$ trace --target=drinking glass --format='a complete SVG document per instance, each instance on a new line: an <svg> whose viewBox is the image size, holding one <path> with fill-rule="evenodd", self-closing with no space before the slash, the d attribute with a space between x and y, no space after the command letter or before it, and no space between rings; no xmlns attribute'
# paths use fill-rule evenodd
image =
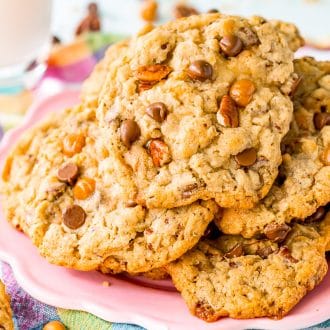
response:
<svg viewBox="0 0 330 330"><path fill-rule="evenodd" d="M0 93L11 93L24 88L30 88L34 86L44 73L45 69L44 59L49 50L50 44L50 35L51 13L52 0L0 0Z"/></svg>

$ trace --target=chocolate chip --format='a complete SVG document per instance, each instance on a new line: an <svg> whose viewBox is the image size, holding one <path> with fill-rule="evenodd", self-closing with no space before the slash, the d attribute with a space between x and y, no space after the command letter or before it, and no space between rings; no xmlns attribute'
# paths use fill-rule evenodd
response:
<svg viewBox="0 0 330 330"><path fill-rule="evenodd" d="M259 248L258 248L256 253L262 258L264 259L268 257L268 256L274 252L271 246L265 246L267 247Z"/></svg>
<svg viewBox="0 0 330 330"><path fill-rule="evenodd" d="M189 77L194 80L204 81L212 78L213 70L212 66L207 62L203 60L197 60L190 64L190 65L187 72Z"/></svg>
<svg viewBox="0 0 330 330"><path fill-rule="evenodd" d="M227 258L233 258L242 256L244 254L243 245L239 243L238 243L224 255Z"/></svg>
<svg viewBox="0 0 330 330"><path fill-rule="evenodd" d="M73 205L69 207L68 207L63 214L63 222L68 228L73 229L77 229L79 228L85 223L86 215L85 211L78 205Z"/></svg>
<svg viewBox="0 0 330 330"><path fill-rule="evenodd" d="M57 175L59 180L63 182L65 182L71 185L73 185L77 179L79 170L77 165L73 163L68 163L63 166L58 170L58 174Z"/></svg>
<svg viewBox="0 0 330 330"><path fill-rule="evenodd" d="M137 123L133 120L128 119L124 121L121 125L120 130L120 136L122 141L127 148L130 148L131 144L135 141L139 139L141 132L139 127Z"/></svg>
<svg viewBox="0 0 330 330"><path fill-rule="evenodd" d="M326 208L324 206L320 206L312 215L306 218L304 222L308 223L317 222L321 221L324 217L326 213Z"/></svg>
<svg viewBox="0 0 330 330"><path fill-rule="evenodd" d="M314 125L317 130L321 130L324 126L329 125L330 125L330 113L325 113L317 112L319 113L315 113L314 115L313 122L314 120Z"/></svg>
<svg viewBox="0 0 330 330"><path fill-rule="evenodd" d="M211 240L214 240L220 237L221 233L220 231L213 221L211 222L210 222L208 226L203 235L203 238Z"/></svg>
<svg viewBox="0 0 330 330"><path fill-rule="evenodd" d="M257 157L257 153L255 149L253 148L248 148L239 153L235 156L235 159L238 164L242 166L249 166L253 165L256 161Z"/></svg>
<svg viewBox="0 0 330 330"><path fill-rule="evenodd" d="M157 102L152 104L151 104L147 107L146 112L151 118L160 123L164 121L167 115L167 108L165 104L161 102Z"/></svg>
<svg viewBox="0 0 330 330"><path fill-rule="evenodd" d="M224 36L220 41L220 47L224 54L230 57L232 57L236 56L242 51L243 47L243 43L240 38L234 35L227 35L229 36Z"/></svg>
<svg viewBox="0 0 330 330"><path fill-rule="evenodd" d="M291 254L291 252L287 246L283 246L279 249L278 254L280 255L287 259L289 261L293 263L297 263L298 261L298 260L294 258Z"/></svg>
<svg viewBox="0 0 330 330"><path fill-rule="evenodd" d="M276 179L276 183L278 186L282 186L286 180L287 179L286 175L280 172L277 177Z"/></svg>
<svg viewBox="0 0 330 330"><path fill-rule="evenodd" d="M280 242L284 241L284 240L291 229L287 224L282 224L270 223L264 228L264 232L267 238L275 242Z"/></svg>

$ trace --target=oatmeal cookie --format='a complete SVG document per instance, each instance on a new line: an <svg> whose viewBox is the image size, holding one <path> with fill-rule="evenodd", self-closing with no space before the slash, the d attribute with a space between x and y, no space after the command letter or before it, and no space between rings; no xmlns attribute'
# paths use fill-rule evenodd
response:
<svg viewBox="0 0 330 330"><path fill-rule="evenodd" d="M180 256L196 244L217 212L218 206L212 201L198 201L188 206L169 209L155 209L149 210L135 202L137 190L133 181L131 170L116 153L110 154L105 146L108 142L101 140L93 108L80 106L52 115L49 119L24 134L7 159L2 172L2 204L7 218L11 223L29 236L40 252L51 263L82 270L100 269L104 272L120 272L139 273L160 267Z"/></svg>
<svg viewBox="0 0 330 330"><path fill-rule="evenodd" d="M273 24L258 17L246 19L218 14L207 14L193 16L168 23L132 40L121 56L111 64L99 100L97 115L108 143L109 152L118 152L132 170L138 191L137 202L152 208L164 207L170 208L189 204L199 199L207 200L213 198L222 207L249 207L266 195L277 175L277 169L281 161L280 142L289 129L293 108L289 95L294 84L293 67L293 52L288 45L288 32L284 33Z"/></svg>
<svg viewBox="0 0 330 330"><path fill-rule="evenodd" d="M269 240L246 239L240 236L230 235L224 235L215 240L202 241L194 248L176 261L166 266L176 287L181 293L192 314L206 321L211 322L223 317L242 318L266 317L280 318L287 314L307 293L320 283L326 274L328 265L325 256L325 243L319 232L312 226L295 224L286 239L280 243Z"/></svg>
<svg viewBox="0 0 330 330"><path fill-rule="evenodd" d="M248 210L236 209L226 209L218 222L219 227L225 234L240 234L246 237L251 237L265 233L269 230L273 231L276 225L279 230L295 218L303 219L316 212L319 207L327 204L330 200L330 130L330 83L330 62L318 62L311 58L296 59L295 66L296 74L303 78L296 92L294 99L294 119L289 132L283 142L283 162L280 168L278 177L267 196L253 208Z"/></svg>
<svg viewBox="0 0 330 330"><path fill-rule="evenodd" d="M91 74L84 82L81 89L81 93L80 98L82 102L88 104L92 105L96 105L101 90L106 77L109 65L126 49L128 44L128 40L123 41L110 46L107 50L103 59L96 65Z"/></svg>

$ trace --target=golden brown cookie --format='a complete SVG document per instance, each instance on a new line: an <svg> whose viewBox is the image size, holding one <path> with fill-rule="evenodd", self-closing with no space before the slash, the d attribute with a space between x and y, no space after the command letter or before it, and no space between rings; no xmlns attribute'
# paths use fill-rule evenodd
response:
<svg viewBox="0 0 330 330"><path fill-rule="evenodd" d="M99 269L105 272L120 272L139 273L158 268L179 257L198 242L208 224L214 217L218 208L214 201L199 201L187 206L170 209L148 209L144 206L135 202L137 188L132 179L132 171L116 153L109 154L106 144L110 141L104 140L100 136L93 108L80 106L53 115L45 121L24 134L7 158L2 175L3 206L7 219L15 226L27 234L43 256L52 263L81 270L90 270Z"/></svg>
<svg viewBox="0 0 330 330"><path fill-rule="evenodd" d="M236 209L226 209L218 222L219 227L225 234L241 234L246 237L251 237L268 232L272 234L275 230L279 232L285 230L286 224L295 219L303 219L316 212L319 207L327 204L330 200L330 130L330 83L330 62L318 62L311 58L304 58L295 61L295 72L302 80L294 97L294 120L291 125L291 129L285 138L282 145L283 151L283 161L279 171L279 175L268 195L253 208L248 210Z"/></svg>
<svg viewBox="0 0 330 330"><path fill-rule="evenodd" d="M190 17L165 24L141 36L132 39L126 51L109 66L106 82L100 97L97 115L103 127L103 133L108 141L109 153L117 152L127 165L133 169L133 179L138 189L137 201L151 208L187 205L199 199L215 199L222 207L250 207L268 192L277 174L277 168L281 161L280 142L287 131L292 117L292 103L288 95L294 83L293 74L293 53L288 44L288 35L264 19L255 17L248 20L241 18L216 14L209 14ZM297 32L293 31L293 39Z"/></svg>
<svg viewBox="0 0 330 330"><path fill-rule="evenodd" d="M269 240L246 239L240 236L224 235L214 240L201 241L197 246L176 261L166 266L176 287L181 293L192 314L206 321L211 322L223 317L242 318L268 317L281 318L285 315L311 290L320 283L326 274L328 267L325 255L325 240L315 226L295 224L284 241L276 242Z"/></svg>

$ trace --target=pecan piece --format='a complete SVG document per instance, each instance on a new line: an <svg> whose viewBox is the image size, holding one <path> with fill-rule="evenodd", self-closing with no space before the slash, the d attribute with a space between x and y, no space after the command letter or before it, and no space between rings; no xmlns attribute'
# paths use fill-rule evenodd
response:
<svg viewBox="0 0 330 330"><path fill-rule="evenodd" d="M172 68L166 65L156 64L157 65L142 66L138 68L136 72L136 76L138 80L144 83L150 83L150 84L154 83L154 84L167 77L172 70Z"/></svg>
<svg viewBox="0 0 330 330"><path fill-rule="evenodd" d="M153 161L153 164L158 167L160 167L170 162L172 160L169 148L166 144L166 143L159 139L155 139L150 141L147 145L147 147L149 151Z"/></svg>
<svg viewBox="0 0 330 330"><path fill-rule="evenodd" d="M217 113L217 121L222 125L226 127L230 127L233 128L238 127L239 123L239 116L237 108L235 103L233 99L228 95L224 95L221 100L219 110Z"/></svg>

